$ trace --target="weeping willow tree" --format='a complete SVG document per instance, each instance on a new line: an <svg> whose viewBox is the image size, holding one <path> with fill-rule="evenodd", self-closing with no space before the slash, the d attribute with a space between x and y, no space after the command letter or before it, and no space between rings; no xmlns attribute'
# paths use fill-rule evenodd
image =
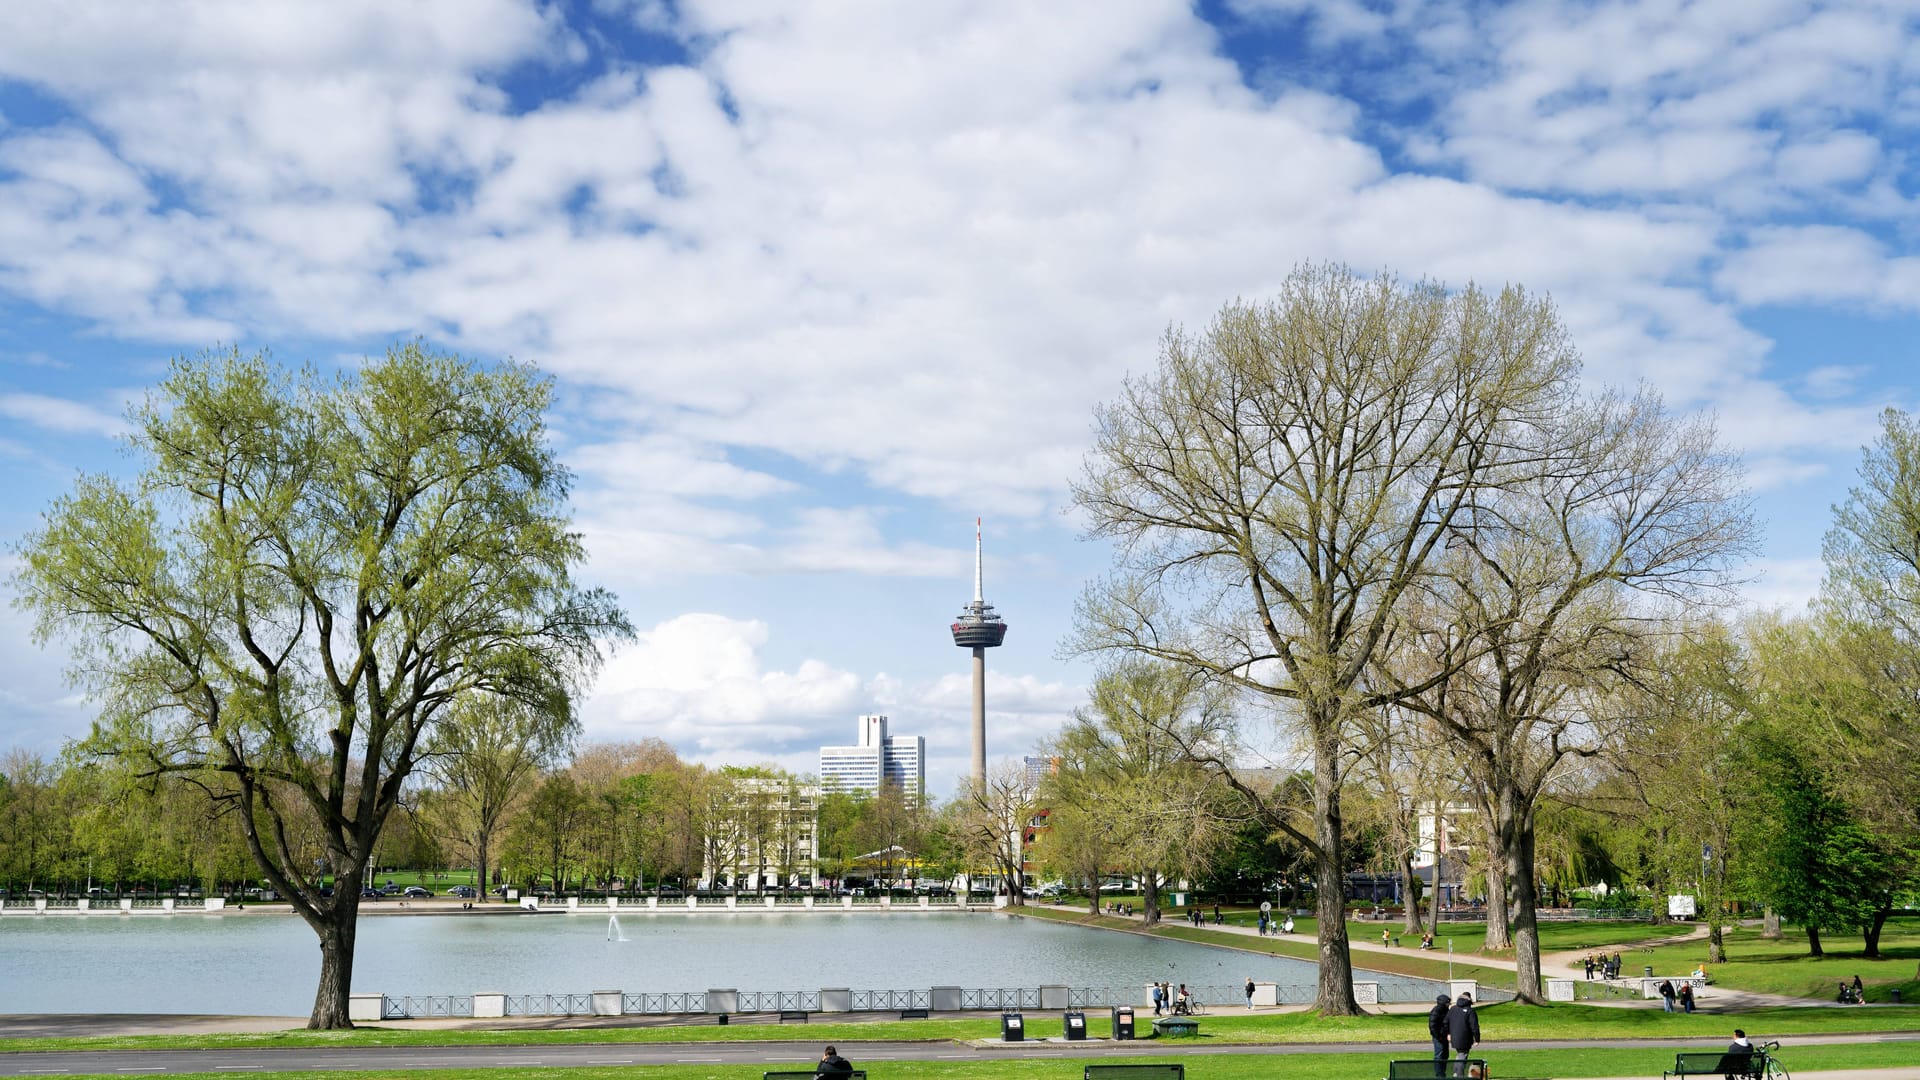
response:
<svg viewBox="0 0 1920 1080"><path fill-rule="evenodd" d="M461 700L507 698L562 729L575 723L571 702L599 661L598 641L630 630L610 595L573 583L585 552L568 519L569 476L551 451L544 420L552 386L525 366L484 367L410 343L337 378L277 368L264 354L219 353L174 363L165 381L130 413L135 477L83 476L23 542L16 586L43 639L72 648L75 679L101 709L86 749L148 774L211 778L204 789L231 811L260 870L318 935L323 964L309 1027L346 1028L359 896L377 842L409 779ZM300 834L311 828L317 860Z"/></svg>

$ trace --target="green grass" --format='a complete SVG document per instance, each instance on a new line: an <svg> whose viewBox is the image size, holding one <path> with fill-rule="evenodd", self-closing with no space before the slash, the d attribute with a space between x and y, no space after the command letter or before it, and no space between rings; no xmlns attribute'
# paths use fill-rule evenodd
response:
<svg viewBox="0 0 1920 1080"><path fill-rule="evenodd" d="M64 1050L346 1047L391 1046L526 1046L583 1044L801 1041L858 1045L862 1041L923 1041L931 1043L998 1038L998 1018L985 1015L977 1019L814 1023L805 1026L757 1024L471 1030L365 1027L343 1032L315 1032L299 1029L275 1032L0 1040L0 1052ZM1658 1009L1626 1009L1564 1004L1536 1008L1505 1004L1481 1008L1483 1029L1492 1043L1575 1038L1601 1043L1626 1039L1720 1038L1737 1025L1764 1036L1920 1031L1920 1009L1790 1008L1753 1009L1734 1015L1664 1013ZM1332 1043L1425 1042L1425 1013L1326 1018L1305 1013L1246 1013L1227 1009L1199 1018L1207 1041L1254 1045ZM1088 1032L1097 1039L1110 1034L1107 1012L1088 1010ZM1035 1013L1031 1028L1039 1035L1057 1033L1057 1017Z"/></svg>
<svg viewBox="0 0 1920 1080"><path fill-rule="evenodd" d="M1920 919L1890 919L1880 939L1881 960L1863 959L1864 939L1858 934L1822 934L1824 959L1809 958L1805 932L1788 928L1780 940L1763 940L1757 928L1742 927L1727 932L1727 963L1708 964L1706 939L1656 948L1648 961L1660 972L1692 970L1696 964L1705 964L1715 986L1812 998L1827 1001L1835 1000L1838 984L1859 974L1870 1002L1889 1002L1891 990L1898 989L1907 1003L1920 1002Z"/></svg>
<svg viewBox="0 0 1920 1080"><path fill-rule="evenodd" d="M1372 952L1356 955L1355 963L1368 969L1428 979L1444 980L1450 977L1475 979L1488 985L1511 987L1515 978L1510 970L1473 963L1471 956L1457 954L1450 968L1445 952L1429 952L1409 948L1390 952ZM1295 934L1252 938L1177 921L1167 921L1144 931L1157 936L1315 962L1319 953L1312 933L1296 930ZM1143 932L1138 920L1088 915L1084 908L1027 905L1018 912L1023 915L1099 928Z"/></svg>
<svg viewBox="0 0 1920 1080"><path fill-rule="evenodd" d="M1378 1080L1390 1056L1376 1052L1282 1055L1227 1054L1186 1057L1176 1047L1154 1060L1183 1060L1193 1080ZM1597 1048L1577 1050L1506 1050L1492 1044L1480 1048L1496 1076L1550 1076L1568 1079L1627 1075L1657 1076L1674 1061L1671 1050L1632 1048ZM1115 1058L1018 1059L984 1054L978 1061L898 1061L867 1063L850 1054L857 1068L867 1064L877 1080L1079 1080L1084 1065L1117 1063ZM521 1080L629 1080L640 1075L652 1080L758 1080L764 1065L676 1064L545 1068L517 1066L512 1074ZM1913 1047L1887 1044L1853 1044L1785 1048L1781 1058L1796 1073L1842 1069L1893 1068L1912 1065ZM248 1072L249 1076L288 1080L456 1080L471 1075L471 1070L393 1070L302 1072ZM814 1056L796 1052L793 1068L810 1069ZM233 1073L180 1074L188 1080L213 1080Z"/></svg>

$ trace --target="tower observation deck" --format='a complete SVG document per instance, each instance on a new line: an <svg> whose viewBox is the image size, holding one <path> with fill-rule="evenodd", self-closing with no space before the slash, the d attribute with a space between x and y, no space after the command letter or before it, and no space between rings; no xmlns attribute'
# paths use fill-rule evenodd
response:
<svg viewBox="0 0 1920 1080"><path fill-rule="evenodd" d="M986 778L985 753L985 649L1002 645L1008 626L983 599L981 521L976 517L975 595L972 602L964 608L951 625L955 646L972 649L973 714L972 779L976 790L984 788Z"/></svg>

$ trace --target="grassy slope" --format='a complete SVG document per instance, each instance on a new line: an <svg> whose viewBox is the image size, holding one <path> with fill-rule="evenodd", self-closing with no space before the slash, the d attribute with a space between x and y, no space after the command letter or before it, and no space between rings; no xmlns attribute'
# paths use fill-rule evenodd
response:
<svg viewBox="0 0 1920 1080"><path fill-rule="evenodd" d="M270 1033L0 1040L0 1051L98 1049L285 1048L309 1046L528 1045L796 1041L809 1043L877 1041L937 1042L998 1038L998 1019L818 1023L781 1026L766 1024L545 1029L458 1030L364 1027L348 1032L311 1032L301 1029ZM1780 1008L1748 1010L1737 1015L1663 1013L1658 1009L1624 1009L1562 1004L1541 1008L1495 1004L1480 1010L1486 1039L1506 1045L1533 1040L1719 1039L1737 1023L1761 1038L1821 1033L1920 1031L1920 1009ZM1227 1010L1200 1018L1209 1042L1266 1044L1425 1042L1425 1014L1391 1014L1333 1019L1302 1013L1248 1013ZM1110 1033L1105 1011L1088 1014L1089 1035L1101 1039ZM1035 1015L1032 1025L1037 1034L1056 1033L1057 1017Z"/></svg>
<svg viewBox="0 0 1920 1080"><path fill-rule="evenodd" d="M1920 919L1890 920L1879 942L1883 960L1863 960L1863 939L1857 934L1822 934L1825 959L1809 959L1805 933L1789 929L1781 940L1762 940L1757 929L1742 928L1729 932L1727 943L1728 963L1706 965L1716 985L1834 1001L1838 984L1858 974L1866 987L1869 1002L1890 1001L1890 991L1898 988L1907 1004L1920 1001ZM1689 970L1708 959L1705 939L1654 949L1655 970Z"/></svg>

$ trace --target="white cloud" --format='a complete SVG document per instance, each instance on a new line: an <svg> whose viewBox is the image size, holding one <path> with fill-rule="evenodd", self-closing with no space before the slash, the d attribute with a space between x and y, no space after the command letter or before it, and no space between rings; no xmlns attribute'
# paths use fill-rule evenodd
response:
<svg viewBox="0 0 1920 1080"><path fill-rule="evenodd" d="M700 760L739 760L741 756L791 749L830 716L855 715L861 704L859 677L810 659L790 671L765 671L758 656L769 634L765 623L707 614L688 614L663 622L640 634L638 642L618 652L607 664L582 711L586 734L594 739L664 738Z"/></svg>
<svg viewBox="0 0 1920 1080"><path fill-rule="evenodd" d="M46 430L61 433L116 437L127 432L127 425L121 417L89 405L46 395L27 393L0 393L0 416Z"/></svg>

